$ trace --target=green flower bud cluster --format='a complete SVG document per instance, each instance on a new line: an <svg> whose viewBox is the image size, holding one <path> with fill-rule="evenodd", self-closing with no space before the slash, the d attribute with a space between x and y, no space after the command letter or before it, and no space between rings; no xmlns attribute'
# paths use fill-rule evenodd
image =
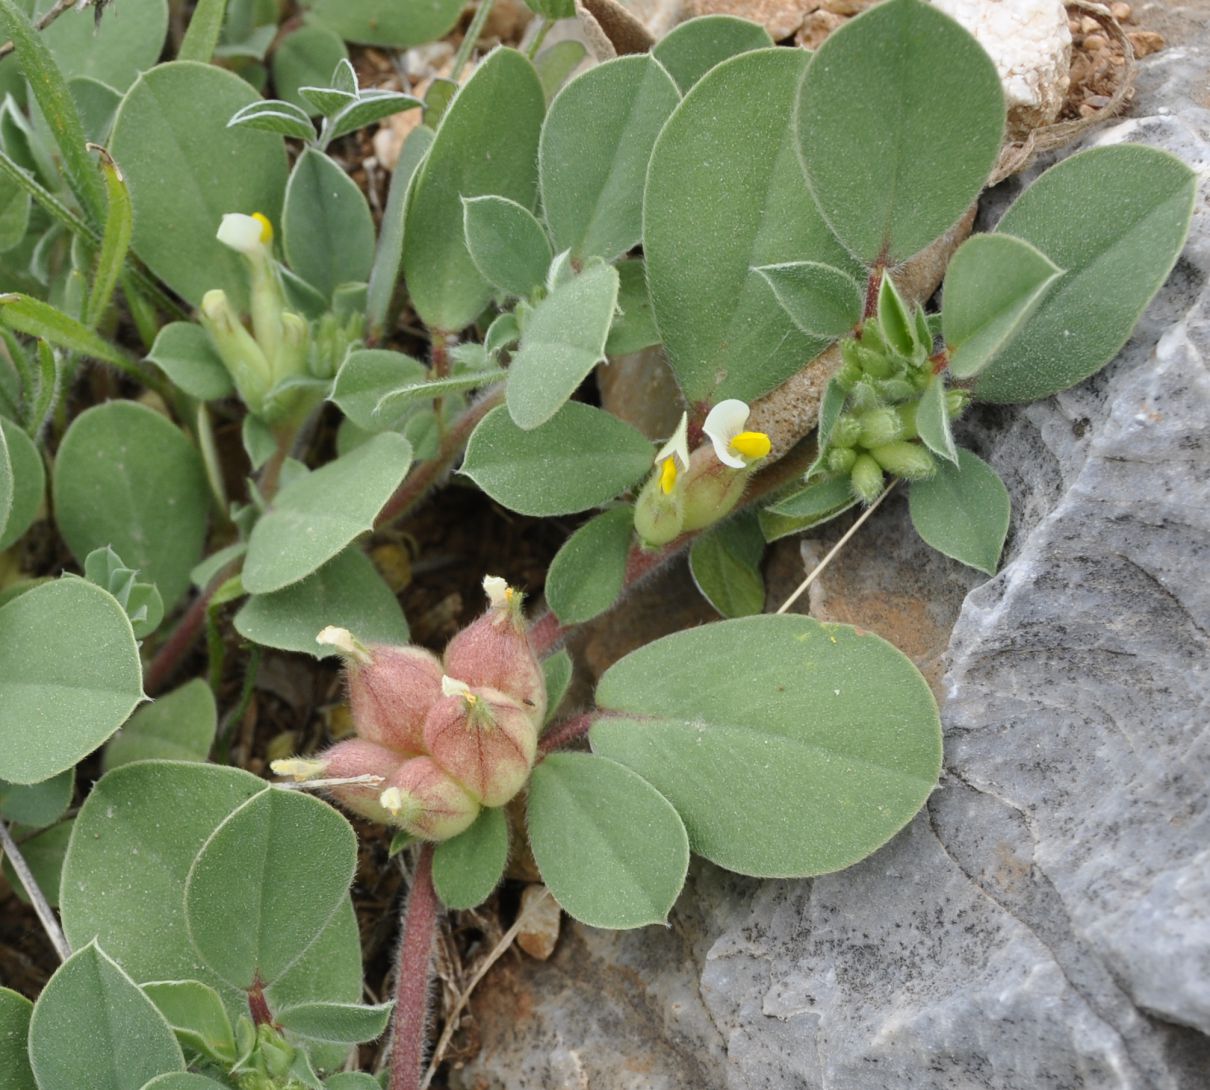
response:
<svg viewBox="0 0 1210 1090"><path fill-rule="evenodd" d="M849 477L854 495L868 505L884 491L886 474L909 480L929 479L938 469L934 455L919 439L915 420L921 397L933 377L933 335L922 307L909 309L888 276L882 279L876 316L864 323L858 339L847 339L841 343L842 365L833 380L845 394L845 403L830 432L819 465L830 474ZM946 391L946 409L951 419L959 415L969 402L969 394L960 390Z"/></svg>
<svg viewBox="0 0 1210 1090"><path fill-rule="evenodd" d="M294 1076L300 1061L309 1070L301 1053L281 1036L279 1031L267 1023L255 1027L247 1016L241 1016L236 1028L237 1046L241 1057L232 1073L241 1090L305 1090L305 1084Z"/></svg>

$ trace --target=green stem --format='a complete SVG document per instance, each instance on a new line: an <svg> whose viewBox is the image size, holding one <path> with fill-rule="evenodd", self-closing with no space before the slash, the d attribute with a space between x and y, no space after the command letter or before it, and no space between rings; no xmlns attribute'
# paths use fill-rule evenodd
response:
<svg viewBox="0 0 1210 1090"><path fill-rule="evenodd" d="M450 77L457 84L465 66L478 39L494 4L494 0L480 0L479 5L455 56Z"/></svg>
<svg viewBox="0 0 1210 1090"><path fill-rule="evenodd" d="M550 30L555 25L555 20L550 18L544 18L542 25L527 51L527 56L531 61L536 57L537 53L544 41Z"/></svg>

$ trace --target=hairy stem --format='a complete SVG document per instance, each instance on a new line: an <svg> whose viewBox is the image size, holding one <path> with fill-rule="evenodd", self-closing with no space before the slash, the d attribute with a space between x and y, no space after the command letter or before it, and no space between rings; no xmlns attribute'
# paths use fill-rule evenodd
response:
<svg viewBox="0 0 1210 1090"><path fill-rule="evenodd" d="M0 821L0 843L27 894L43 928L61 961L67 960L71 955L71 949L47 900L39 886L5 824Z"/></svg>
<svg viewBox="0 0 1210 1090"><path fill-rule="evenodd" d="M55 4L43 15L34 22L34 28L40 31L45 29L65 12L75 6L77 0L56 0ZM13 41L9 41L0 46L0 59L13 52L15 47Z"/></svg>
<svg viewBox="0 0 1210 1090"><path fill-rule="evenodd" d="M453 62L450 78L457 84L474 47L478 40L493 6L495 0L480 0L476 13L460 45Z"/></svg>
<svg viewBox="0 0 1210 1090"><path fill-rule="evenodd" d="M389 1090L419 1090L422 1079L430 985L430 967L439 908L432 877L433 844L424 842L421 847L402 923L403 933L399 952L390 1064Z"/></svg>
<svg viewBox="0 0 1210 1090"><path fill-rule="evenodd" d="M577 715L557 725L545 733L539 741L539 750L542 756L564 747L584 736L601 714L595 710Z"/></svg>

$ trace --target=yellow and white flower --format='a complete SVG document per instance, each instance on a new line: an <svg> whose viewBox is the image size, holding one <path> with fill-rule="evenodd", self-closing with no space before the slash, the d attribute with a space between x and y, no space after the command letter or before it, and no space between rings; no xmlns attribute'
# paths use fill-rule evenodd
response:
<svg viewBox="0 0 1210 1090"><path fill-rule="evenodd" d="M655 456L655 463L659 471L659 486L662 493L667 496L673 491L678 477L686 471L689 465L688 432L688 414L683 412L680 422L673 434Z"/></svg>
<svg viewBox="0 0 1210 1090"><path fill-rule="evenodd" d="M769 436L764 432L744 430L751 411L750 406L737 399L727 399L716 404L710 411L703 425L703 430L712 442L715 454L719 461L733 469L744 469L767 456L772 448Z"/></svg>

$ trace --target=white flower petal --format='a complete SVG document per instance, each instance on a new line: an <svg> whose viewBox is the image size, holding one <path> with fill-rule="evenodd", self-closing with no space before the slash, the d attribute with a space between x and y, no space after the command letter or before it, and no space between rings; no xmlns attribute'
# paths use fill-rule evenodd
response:
<svg viewBox="0 0 1210 1090"><path fill-rule="evenodd" d="M469 686L464 682L446 675L442 675L441 686L442 692L445 697L464 696L470 693Z"/></svg>
<svg viewBox="0 0 1210 1090"><path fill-rule="evenodd" d="M711 440L716 456L721 463L740 470L748 465L743 458L729 447L733 438L742 432L750 414L750 407L743 401L736 399L727 399L715 405L710 411L703 425L703 431Z"/></svg>
<svg viewBox="0 0 1210 1090"><path fill-rule="evenodd" d="M216 238L226 246L245 255L252 256L265 250L262 238L263 224L252 216L236 213L224 214Z"/></svg>
<svg viewBox="0 0 1210 1090"><path fill-rule="evenodd" d="M356 661L367 664L371 661L371 657L366 647L352 635L348 629L335 626L327 626L316 636L316 642L322 646L329 646L334 648L343 655Z"/></svg>
<svg viewBox="0 0 1210 1090"><path fill-rule="evenodd" d="M688 417L686 412L682 416L677 428L657 454L655 458L655 464L660 465L669 457L676 457L679 463L679 468L682 472L688 468L689 460L689 454L687 434Z"/></svg>
<svg viewBox="0 0 1210 1090"><path fill-rule="evenodd" d="M501 608L507 605L510 599L508 583L505 579L499 576L487 575L481 583L492 608Z"/></svg>

